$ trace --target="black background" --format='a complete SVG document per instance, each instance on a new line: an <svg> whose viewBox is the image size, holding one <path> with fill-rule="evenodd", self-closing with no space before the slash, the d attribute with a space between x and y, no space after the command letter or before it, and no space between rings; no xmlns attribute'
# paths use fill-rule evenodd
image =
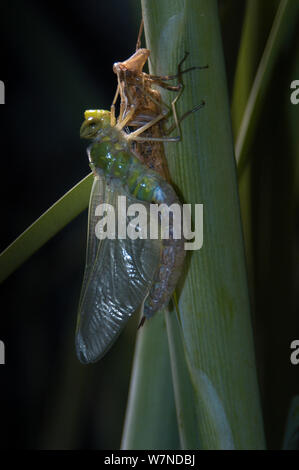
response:
<svg viewBox="0 0 299 470"><path fill-rule="evenodd" d="M80 142L79 132L84 110L97 107L109 109L117 84L111 67L115 61L126 59L134 51L140 18L139 2L99 2L95 0L84 2L43 2L18 0L1 5L1 79L5 84L5 105L0 106L1 135L1 249L10 243L52 204L90 171L86 154L86 142ZM84 367L77 360L74 349L74 334L77 307L84 266L87 216L86 210L34 255L1 286L1 309L0 338L6 345L6 365L0 369L1 448L118 448L126 401L134 339L134 335L128 330L106 358L94 367Z"/></svg>

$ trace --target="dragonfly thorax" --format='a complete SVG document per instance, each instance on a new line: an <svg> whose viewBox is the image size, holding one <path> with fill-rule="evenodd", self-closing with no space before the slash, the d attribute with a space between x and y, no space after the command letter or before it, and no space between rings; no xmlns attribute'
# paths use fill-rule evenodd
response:
<svg viewBox="0 0 299 470"><path fill-rule="evenodd" d="M96 140L92 143L88 149L88 154L90 162L92 167L102 170L105 176L109 176L114 178L125 179L127 175L131 157L119 144L115 144L111 139L106 136L103 141Z"/></svg>

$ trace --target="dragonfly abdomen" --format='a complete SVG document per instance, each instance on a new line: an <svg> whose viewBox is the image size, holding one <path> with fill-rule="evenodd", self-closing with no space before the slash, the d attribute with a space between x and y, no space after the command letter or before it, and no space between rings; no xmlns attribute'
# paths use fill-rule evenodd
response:
<svg viewBox="0 0 299 470"><path fill-rule="evenodd" d="M146 317L150 317L156 312L168 304L179 279L182 271L185 256L184 243L185 242L182 229L182 220L181 223L181 238L174 238L174 225L172 220L170 218L169 229L169 239L162 239L162 252L160 264L152 287L144 305L144 314Z"/></svg>

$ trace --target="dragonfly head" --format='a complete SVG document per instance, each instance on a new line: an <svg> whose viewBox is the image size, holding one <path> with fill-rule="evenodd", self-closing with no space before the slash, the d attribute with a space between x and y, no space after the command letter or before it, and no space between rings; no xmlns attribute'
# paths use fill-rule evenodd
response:
<svg viewBox="0 0 299 470"><path fill-rule="evenodd" d="M87 110L84 114L85 119L80 129L80 138L93 139L98 135L98 132L109 127L111 120L111 115L110 111L104 110Z"/></svg>

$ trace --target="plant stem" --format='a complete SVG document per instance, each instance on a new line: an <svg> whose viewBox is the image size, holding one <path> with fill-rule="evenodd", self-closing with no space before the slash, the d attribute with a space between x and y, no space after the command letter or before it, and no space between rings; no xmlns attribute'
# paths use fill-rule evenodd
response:
<svg viewBox="0 0 299 470"><path fill-rule="evenodd" d="M138 332L127 409L121 447L123 449L176 449L179 445L174 401L171 378L171 372L165 324L164 312L157 312L153 318L146 322Z"/></svg>
<svg viewBox="0 0 299 470"><path fill-rule="evenodd" d="M243 449L264 448L264 436L254 356L249 304L234 155L224 63L216 0L175 0L170 3L142 0L147 45L151 52L151 72L157 74L174 73L185 51L190 51L191 65L209 65L209 69L204 71L194 71L184 78L186 86L180 105L184 112L205 99L206 107L182 123L183 141L180 145L167 144L167 155L174 184L181 190L184 201L194 204L204 203L204 244L202 249L192 253L179 303L187 361L196 396L196 411L200 446L205 449Z"/></svg>

